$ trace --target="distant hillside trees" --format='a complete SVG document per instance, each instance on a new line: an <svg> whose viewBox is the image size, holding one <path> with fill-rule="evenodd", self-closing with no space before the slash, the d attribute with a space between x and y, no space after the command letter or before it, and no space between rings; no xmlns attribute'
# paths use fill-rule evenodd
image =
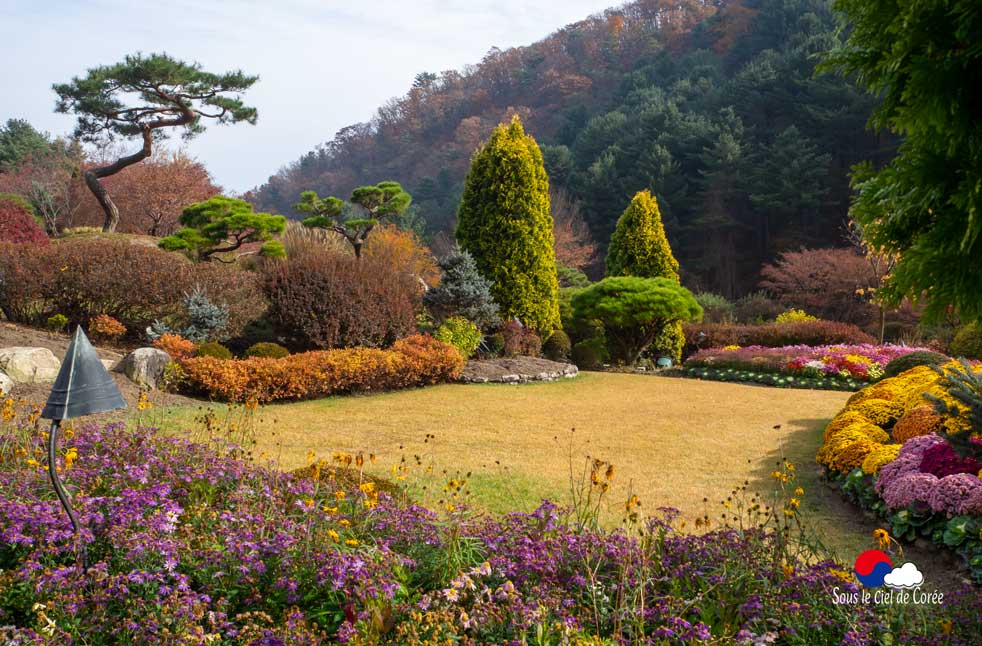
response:
<svg viewBox="0 0 982 646"><path fill-rule="evenodd" d="M398 181L410 191L430 237L451 230L472 153L499 122L516 112L540 144L552 188L565 190L578 206L599 249L606 247L622 209L637 191L650 187L657 195L674 252L686 269L685 283L734 298L755 289L761 266L787 250L841 246L850 193L848 169L861 159L886 160L894 146L893 136L868 132L864 124L876 101L847 79L814 73L817 59L839 42L838 25L827 0L753 0L658 2L639 0L564 27L540 42L509 50L493 50L481 61L460 71L419 74L405 96L386 103L370 122L350 126L276 175L253 194L259 207L287 212L301 190L314 189L320 194L342 194L379 176Z"/></svg>

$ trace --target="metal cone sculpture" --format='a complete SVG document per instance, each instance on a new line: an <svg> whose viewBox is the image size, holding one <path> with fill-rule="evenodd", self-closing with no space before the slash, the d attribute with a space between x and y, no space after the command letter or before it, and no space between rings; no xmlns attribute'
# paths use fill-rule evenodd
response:
<svg viewBox="0 0 982 646"><path fill-rule="evenodd" d="M52 421L48 442L48 471L54 489L71 522L77 540L79 533L79 524L56 470L57 438L62 420L124 408L126 404L114 381L105 368L80 325L76 330L41 416ZM83 566L85 560L83 547L82 552Z"/></svg>

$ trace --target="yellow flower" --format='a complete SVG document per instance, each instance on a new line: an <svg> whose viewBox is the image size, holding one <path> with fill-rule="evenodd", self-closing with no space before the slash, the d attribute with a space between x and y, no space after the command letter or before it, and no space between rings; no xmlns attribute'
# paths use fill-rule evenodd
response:
<svg viewBox="0 0 982 646"><path fill-rule="evenodd" d="M788 564L782 564L782 568L785 578L790 578L794 573L794 567Z"/></svg>
<svg viewBox="0 0 982 646"><path fill-rule="evenodd" d="M890 535L885 529L879 528L873 531L873 536L876 541L879 548L884 549L888 548L890 544Z"/></svg>
<svg viewBox="0 0 982 646"><path fill-rule="evenodd" d="M328 530L327 534L333 541L338 542L340 539L338 532L332 529Z"/></svg>
<svg viewBox="0 0 982 646"><path fill-rule="evenodd" d="M26 461L27 465L35 468L40 466L40 463L36 460L32 458Z"/></svg>
<svg viewBox="0 0 982 646"><path fill-rule="evenodd" d="M341 519L338 524L342 526L343 527L350 527L351 524L350 520L346 519Z"/></svg>
<svg viewBox="0 0 982 646"><path fill-rule="evenodd" d="M73 464L77 460L78 456L78 450L74 447L70 447L66 452L64 458L64 468L66 471L72 468Z"/></svg>
<svg viewBox="0 0 982 646"><path fill-rule="evenodd" d="M359 542L355 539L349 539L345 541L346 544L350 546L357 546Z"/></svg>
<svg viewBox="0 0 982 646"><path fill-rule="evenodd" d="M803 488L799 487L797 487L794 491L794 495L797 496L801 496L805 493Z"/></svg>
<svg viewBox="0 0 982 646"><path fill-rule="evenodd" d="M721 349L724 351L733 351L738 350L742 347L736 344L733 344L725 346Z"/></svg>
<svg viewBox="0 0 982 646"><path fill-rule="evenodd" d="M950 635L953 628L953 624L952 620L948 619L944 619L939 621L941 630L943 635Z"/></svg>
<svg viewBox="0 0 982 646"><path fill-rule="evenodd" d="M344 500L346 496L345 492L341 490L339 490L334 493L334 497L339 501Z"/></svg>
<svg viewBox="0 0 982 646"><path fill-rule="evenodd" d="M329 514L333 514L337 513L338 509L338 507L330 507L326 505L322 507L322 511Z"/></svg>

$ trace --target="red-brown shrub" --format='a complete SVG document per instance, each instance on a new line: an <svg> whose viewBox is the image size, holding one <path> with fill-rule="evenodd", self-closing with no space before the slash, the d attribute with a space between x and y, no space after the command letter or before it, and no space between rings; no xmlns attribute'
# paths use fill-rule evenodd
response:
<svg viewBox="0 0 982 646"><path fill-rule="evenodd" d="M190 282L184 289L188 291L196 284L203 288L212 303L222 305L228 308L229 316L228 324L222 334L222 338L231 338L239 336L250 322L257 320L266 312L267 304L261 286L262 276L258 273L235 266L212 262L194 264Z"/></svg>
<svg viewBox="0 0 982 646"><path fill-rule="evenodd" d="M368 257L357 258L339 253L303 253L286 260L268 262L265 266L265 288L269 303L268 317L294 347L327 349L339 347L385 347L415 330L415 313L418 302L418 284L408 272L395 270L383 259Z"/></svg>
<svg viewBox="0 0 982 646"><path fill-rule="evenodd" d="M180 313L183 294L190 283L192 270L189 262L181 256L148 246L133 244L124 240L88 239L56 244L49 249L50 261L56 269L52 284L41 288L73 324L86 321L99 314L108 314L131 330L141 330L157 319L163 319Z"/></svg>
<svg viewBox="0 0 982 646"><path fill-rule="evenodd" d="M394 389L445 382L458 377L464 361L454 347L427 337L416 335L396 342L389 351L371 348L354 348L300 353L279 359L265 358L250 358L238 360L222 360L211 357L197 357L184 360L181 365L192 387L215 399L234 401L256 400L260 402L321 397L344 393Z"/></svg>
<svg viewBox="0 0 982 646"><path fill-rule="evenodd" d="M830 321L818 320L782 324L770 323L758 325L724 324L690 324L684 326L686 342L684 355L688 356L701 348L722 347L729 345L749 346L756 345L767 347L782 347L788 345L806 345L853 344L876 343L875 339L855 325ZM706 335L700 339L700 334Z"/></svg>
<svg viewBox="0 0 982 646"><path fill-rule="evenodd" d="M29 245L0 242L0 309L11 322L32 323L43 321L47 316L56 312L50 306L50 299L45 288L53 282L56 269L50 257L51 247L40 248L33 245Z"/></svg>
<svg viewBox="0 0 982 646"><path fill-rule="evenodd" d="M28 210L17 200L0 196L0 241L21 244L48 245L50 242L48 237Z"/></svg>
<svg viewBox="0 0 982 646"><path fill-rule="evenodd" d="M131 332L138 334L158 318L175 327L182 326L184 315L184 295L197 284L203 287L212 303L226 305L229 311L229 324L224 334L235 337L250 322L263 314L266 304L258 283L260 276L240 268L207 263L193 265L181 255L163 251L155 247L122 240L92 239L68 239L42 248L31 245L0 244L0 308L10 320L29 324L41 322L49 314L56 312L66 315L72 324L84 323L101 314L114 318Z"/></svg>
<svg viewBox="0 0 982 646"><path fill-rule="evenodd" d="M505 357L522 356L529 356L536 357L540 356L542 342L539 336L532 330L523 326L515 321L507 321L502 326L500 331L504 339L503 353Z"/></svg>
<svg viewBox="0 0 982 646"><path fill-rule="evenodd" d="M877 309L869 301L870 288L877 287L874 274L867 260L852 249L804 249L782 253L774 263L762 268L760 286L772 293L786 306L800 308L819 318L863 325L875 320Z"/></svg>

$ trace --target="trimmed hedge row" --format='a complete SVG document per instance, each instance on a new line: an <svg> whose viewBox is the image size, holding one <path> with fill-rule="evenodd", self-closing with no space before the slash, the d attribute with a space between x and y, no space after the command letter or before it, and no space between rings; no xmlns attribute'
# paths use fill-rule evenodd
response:
<svg viewBox="0 0 982 646"><path fill-rule="evenodd" d="M690 324L685 326L685 357L701 349L736 345L741 347L750 346L779 347L797 345L806 345L815 346L839 344L861 345L878 343L875 339L855 325L825 320L785 323L769 323L758 325L732 324Z"/></svg>
<svg viewBox="0 0 982 646"><path fill-rule="evenodd" d="M390 349L356 348L306 352L278 359L253 357L239 360L223 360L212 357L195 357L182 361L181 366L191 387L217 400L243 402L251 399L263 403L281 400L293 400L322 397L346 393L396 389L440 383L456 379L465 361L453 346L422 335L415 335L398 341Z"/></svg>

